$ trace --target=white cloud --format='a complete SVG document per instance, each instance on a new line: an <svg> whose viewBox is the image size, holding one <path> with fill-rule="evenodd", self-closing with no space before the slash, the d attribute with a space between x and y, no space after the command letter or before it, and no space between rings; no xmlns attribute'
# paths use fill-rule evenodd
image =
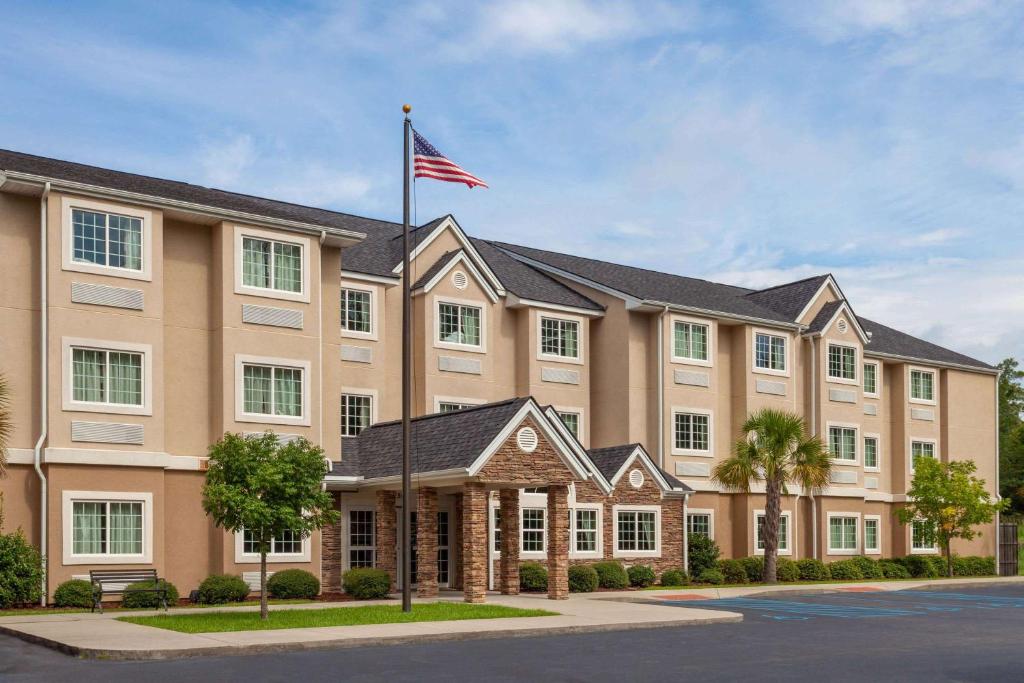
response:
<svg viewBox="0 0 1024 683"><path fill-rule="evenodd" d="M898 240L899 245L905 247L932 246L943 245L963 237L966 233L962 230L954 229L939 229L905 237Z"/></svg>
<svg viewBox="0 0 1024 683"><path fill-rule="evenodd" d="M789 2L776 5L789 20L818 39L827 43L857 38L879 32L901 35L906 35L921 29L925 25L967 17L984 9L988 3L983 0L812 0L808 2Z"/></svg>
<svg viewBox="0 0 1024 683"><path fill-rule="evenodd" d="M213 186L224 189L236 184L256 160L257 155L251 135L246 134L238 134L223 140L205 142L201 146L198 156L199 163L202 169L205 182Z"/></svg>
<svg viewBox="0 0 1024 683"><path fill-rule="evenodd" d="M364 200L373 188L374 184L369 177L356 173L342 171L322 165L301 165L299 170L291 169L291 173L283 173L281 182L274 184L268 188L269 196L291 202L314 206L331 207L349 207Z"/></svg>

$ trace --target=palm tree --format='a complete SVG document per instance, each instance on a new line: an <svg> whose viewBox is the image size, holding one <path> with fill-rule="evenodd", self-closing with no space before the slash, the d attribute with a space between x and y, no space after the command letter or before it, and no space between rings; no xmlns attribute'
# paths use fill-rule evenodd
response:
<svg viewBox="0 0 1024 683"><path fill-rule="evenodd" d="M764 480L766 494L764 527L761 534L764 544L764 582L770 584L775 584L779 533L781 514L781 496L787 493L787 484L799 485L806 491L817 493L824 489L830 481L831 464L830 455L825 445L819 438L807 435L802 417L782 410L765 408L749 416L743 425L732 456L716 465L712 474L713 481L732 491L749 492L753 482Z"/></svg>

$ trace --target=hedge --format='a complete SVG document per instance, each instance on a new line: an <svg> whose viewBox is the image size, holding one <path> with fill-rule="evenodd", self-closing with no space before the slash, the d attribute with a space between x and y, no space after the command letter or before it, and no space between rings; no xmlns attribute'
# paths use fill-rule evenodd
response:
<svg viewBox="0 0 1024 683"><path fill-rule="evenodd" d="M721 571L717 569L707 569L702 572L698 578L698 582L716 585L722 584L725 582L725 578Z"/></svg>
<svg viewBox="0 0 1024 683"><path fill-rule="evenodd" d="M570 592L586 593L595 591L598 586L598 575L593 566L587 565L574 565L569 567L568 574L568 582Z"/></svg>
<svg viewBox="0 0 1024 683"><path fill-rule="evenodd" d="M677 569L670 569L663 572L660 582L661 586L682 586L686 584L688 579L687 575L684 571Z"/></svg>
<svg viewBox="0 0 1024 683"><path fill-rule="evenodd" d="M749 582L749 578L743 563L739 560L735 559L725 559L718 562L718 570L724 578L725 583L734 584L741 584Z"/></svg>
<svg viewBox="0 0 1024 683"><path fill-rule="evenodd" d="M848 559L829 563L829 569L832 580L862 580L864 576L857 561L852 559Z"/></svg>
<svg viewBox="0 0 1024 683"><path fill-rule="evenodd" d="M850 560L856 563L862 574L864 579L880 579L884 578L884 573L878 562L871 558L864 556L858 556Z"/></svg>
<svg viewBox="0 0 1024 683"><path fill-rule="evenodd" d="M804 558L796 562L799 573L800 580L807 581L825 581L831 579L831 574L828 566L820 560L812 558Z"/></svg>
<svg viewBox="0 0 1024 683"><path fill-rule="evenodd" d="M763 581L764 573L764 558L761 556L750 556L738 560L742 566L749 582L755 583Z"/></svg>
<svg viewBox="0 0 1024 683"><path fill-rule="evenodd" d="M525 592L539 592L547 590L548 586L548 572L544 566L536 562L525 562L520 565L519 577L520 575L520 589Z"/></svg>
<svg viewBox="0 0 1024 683"><path fill-rule="evenodd" d="M390 576L386 570L370 568L355 568L344 573L342 580L344 591L359 600L382 599L389 596L391 589L391 581Z"/></svg>
<svg viewBox="0 0 1024 683"><path fill-rule="evenodd" d="M320 582L312 573L299 569L287 569L273 574L267 581L267 590L269 597L277 599L311 599L316 597L320 589Z"/></svg>
<svg viewBox="0 0 1024 683"><path fill-rule="evenodd" d="M653 585L657 577L653 569L647 565L635 565L628 568L627 573L630 585L634 587L647 587Z"/></svg>
<svg viewBox="0 0 1024 683"><path fill-rule="evenodd" d="M800 580L800 572L797 563L787 558L777 557L776 576L777 580L781 582L794 582Z"/></svg>
<svg viewBox="0 0 1024 683"><path fill-rule="evenodd" d="M609 589L623 589L627 587L629 581L627 573L621 564L615 561L606 561L593 564L593 566L599 577L599 587Z"/></svg>
<svg viewBox="0 0 1024 683"><path fill-rule="evenodd" d="M238 576L225 574L217 574L210 576L203 580L198 589L198 601L203 604L222 604L230 602L242 602L248 597L250 590L249 585Z"/></svg>
<svg viewBox="0 0 1024 683"><path fill-rule="evenodd" d="M61 583L54 592L54 606L62 608L90 608L94 606L92 585L89 581L78 579L73 579Z"/></svg>
<svg viewBox="0 0 1024 683"><path fill-rule="evenodd" d="M699 577L705 570L716 568L721 553L717 544L708 537L701 535L689 535L688 540L688 565L687 570L690 576Z"/></svg>
<svg viewBox="0 0 1024 683"><path fill-rule="evenodd" d="M161 594L149 591L156 587L158 583L166 586L166 602L169 607L177 606L179 594L174 584L160 580L160 582L146 581L127 585L122 595L122 606L126 608L154 608L161 607Z"/></svg>
<svg viewBox="0 0 1024 683"><path fill-rule="evenodd" d="M887 559L883 559L877 563L882 572L884 578L891 579L903 579L910 578L910 574L906 567L897 560Z"/></svg>

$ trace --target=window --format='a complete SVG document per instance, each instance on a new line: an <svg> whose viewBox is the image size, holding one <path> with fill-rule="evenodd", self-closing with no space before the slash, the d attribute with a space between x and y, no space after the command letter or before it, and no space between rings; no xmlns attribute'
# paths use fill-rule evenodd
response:
<svg viewBox="0 0 1024 683"><path fill-rule="evenodd" d="M437 571L438 583L442 585L446 585L450 583L449 569L450 551L449 522L449 513L446 511L437 511Z"/></svg>
<svg viewBox="0 0 1024 683"><path fill-rule="evenodd" d="M543 508L524 508L522 511L522 552L545 552L545 516L546 510Z"/></svg>
<svg viewBox="0 0 1024 683"><path fill-rule="evenodd" d="M677 359L684 359L698 361L709 361L709 325L682 321L675 321L673 327L673 357Z"/></svg>
<svg viewBox="0 0 1024 683"><path fill-rule="evenodd" d="M935 443L926 441L911 441L911 471L915 468L918 459L924 457L931 458L935 458Z"/></svg>
<svg viewBox="0 0 1024 683"><path fill-rule="evenodd" d="M934 380L935 376L934 372L921 370L910 370L910 397L912 401L934 402Z"/></svg>
<svg viewBox="0 0 1024 683"><path fill-rule="evenodd" d="M710 416L706 414L676 412L674 416L674 449L678 451L699 451L710 452Z"/></svg>
<svg viewBox="0 0 1024 683"><path fill-rule="evenodd" d="M143 520L144 505L142 501L111 500L113 501L74 501L71 506L72 522L72 555L140 556L144 555Z"/></svg>
<svg viewBox="0 0 1024 683"><path fill-rule="evenodd" d="M857 432L856 428L837 426L829 426L829 449L834 459L844 461L855 462L857 458L856 455L856 446Z"/></svg>
<svg viewBox="0 0 1024 683"><path fill-rule="evenodd" d="M372 332L371 292L364 290L341 288L341 326L344 331L367 334Z"/></svg>
<svg viewBox="0 0 1024 683"><path fill-rule="evenodd" d="M578 553L598 552L598 535L599 531L598 520L598 509L576 509L574 513L575 521L573 550Z"/></svg>
<svg viewBox="0 0 1024 683"><path fill-rule="evenodd" d="M302 265L303 261L302 246L294 243L244 236L242 240L242 284L246 287L275 290L292 293L301 293L303 281Z"/></svg>
<svg viewBox="0 0 1024 683"><path fill-rule="evenodd" d="M712 538L712 525L710 513L687 513L687 530L688 536L703 536L708 538Z"/></svg>
<svg viewBox="0 0 1024 683"><path fill-rule="evenodd" d="M342 394L341 399L341 432L342 436L352 437L357 436L370 425L372 412L372 396L351 394Z"/></svg>
<svg viewBox="0 0 1024 683"><path fill-rule="evenodd" d="M579 359L578 341L579 337L579 325L578 321L541 317L540 321L541 333L541 354L573 359Z"/></svg>
<svg viewBox="0 0 1024 683"><path fill-rule="evenodd" d="M630 510L622 510L617 512L616 520L617 530L617 551L626 553L635 552L655 552L657 548L656 534L657 524L656 513L652 511Z"/></svg>
<svg viewBox="0 0 1024 683"><path fill-rule="evenodd" d="M936 547L935 541L932 537L932 528L928 522L924 520L914 520L911 526L911 544L912 552L931 552L935 551Z"/></svg>
<svg viewBox="0 0 1024 683"><path fill-rule="evenodd" d="M133 271L142 271L143 267L142 249L143 231L143 222L141 218L75 208L71 212L72 240L72 262L81 263Z"/></svg>
<svg viewBox="0 0 1024 683"><path fill-rule="evenodd" d="M500 507L496 507L492 509L492 515L493 521L492 525L493 543L493 553L500 553L501 549L501 520Z"/></svg>
<svg viewBox="0 0 1024 683"><path fill-rule="evenodd" d="M481 327L482 309L478 307L447 303L440 303L438 310L438 340L445 343L472 346L481 346Z"/></svg>
<svg viewBox="0 0 1024 683"><path fill-rule="evenodd" d="M880 517L866 517L864 521L864 552L870 554L877 554L881 552L880 543Z"/></svg>
<svg viewBox="0 0 1024 683"><path fill-rule="evenodd" d="M575 438L579 439L580 435L579 431L580 427L580 414L576 412L566 411L557 411L557 413L562 422L568 430Z"/></svg>
<svg viewBox="0 0 1024 683"><path fill-rule="evenodd" d="M878 437L872 436L864 436L864 465L865 469L875 470L879 469L878 452Z"/></svg>
<svg viewBox="0 0 1024 683"><path fill-rule="evenodd" d="M471 407L475 404L444 401L440 401L438 404L438 413L449 413Z"/></svg>
<svg viewBox="0 0 1024 683"><path fill-rule="evenodd" d="M72 400L76 402L131 406L143 406L143 354L139 353L76 347L71 347L71 356Z"/></svg>
<svg viewBox="0 0 1024 683"><path fill-rule="evenodd" d="M295 531L287 530L278 537L272 537L268 555L294 555L303 553L303 537ZM248 530L243 530L243 553L249 555L258 555L260 551L258 541L253 533Z"/></svg>
<svg viewBox="0 0 1024 683"><path fill-rule="evenodd" d="M786 337L757 332L755 336L755 368L776 372L786 372Z"/></svg>
<svg viewBox="0 0 1024 683"><path fill-rule="evenodd" d="M349 510L348 540L349 568L372 568L375 564L375 514L373 510Z"/></svg>
<svg viewBox="0 0 1024 683"><path fill-rule="evenodd" d="M243 363L243 412L252 415L267 415L291 417L301 417L303 413L303 370L298 368L262 365Z"/></svg>
<svg viewBox="0 0 1024 683"><path fill-rule="evenodd" d="M848 346L833 344L828 344L828 378L833 379L855 381L856 377L855 369L856 361L856 348Z"/></svg>
<svg viewBox="0 0 1024 683"><path fill-rule="evenodd" d="M790 512L783 512L780 518L780 522L778 534L778 550L780 554L790 554L789 545L789 524ZM762 512L756 513L755 542L755 550L756 554L764 554L765 547L764 538L765 514Z"/></svg>
<svg viewBox="0 0 1024 683"><path fill-rule="evenodd" d="M872 362L868 362L863 364L863 390L866 395L879 396L878 385L878 378L879 364Z"/></svg>
<svg viewBox="0 0 1024 683"><path fill-rule="evenodd" d="M833 553L848 554L856 553L858 549L857 532L859 519L854 516L829 516L829 551Z"/></svg>

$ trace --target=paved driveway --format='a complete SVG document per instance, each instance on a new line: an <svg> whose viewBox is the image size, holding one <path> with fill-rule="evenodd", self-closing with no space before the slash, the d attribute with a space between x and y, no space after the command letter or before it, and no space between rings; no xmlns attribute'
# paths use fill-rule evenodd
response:
<svg viewBox="0 0 1024 683"><path fill-rule="evenodd" d="M80 661L17 640L0 637L0 681L190 681L302 681L416 681L439 680L505 681L796 680L996 681L1021 679L1024 625L1024 586L992 586L968 589L792 596L764 599L709 601L699 606L745 612L746 621L741 624L673 628L552 637L468 641L330 651L140 663Z"/></svg>

